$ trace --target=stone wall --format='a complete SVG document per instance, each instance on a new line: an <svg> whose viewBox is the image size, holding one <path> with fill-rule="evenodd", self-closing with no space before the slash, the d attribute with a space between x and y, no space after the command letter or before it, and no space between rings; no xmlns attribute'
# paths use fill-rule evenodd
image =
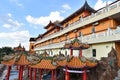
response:
<svg viewBox="0 0 120 80"><path fill-rule="evenodd" d="M117 73L119 68L118 65L117 53L113 47L109 53L108 52L108 57L102 57L100 61L98 61L98 65L94 68L90 70L90 73L88 73L88 79L86 80L114 80L117 75L118 77L118 73Z"/></svg>

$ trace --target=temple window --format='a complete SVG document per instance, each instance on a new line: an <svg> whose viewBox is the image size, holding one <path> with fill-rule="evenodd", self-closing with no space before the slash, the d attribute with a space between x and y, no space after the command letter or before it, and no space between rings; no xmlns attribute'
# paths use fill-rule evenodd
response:
<svg viewBox="0 0 120 80"><path fill-rule="evenodd" d="M92 29L92 33L95 33L95 27L93 25Z"/></svg>
<svg viewBox="0 0 120 80"><path fill-rule="evenodd" d="M83 36L82 35L82 32L79 32L79 37Z"/></svg>
<svg viewBox="0 0 120 80"><path fill-rule="evenodd" d="M32 49L34 49L34 46L32 46Z"/></svg>
<svg viewBox="0 0 120 80"><path fill-rule="evenodd" d="M92 49L93 58L94 57L96 57L96 49Z"/></svg>

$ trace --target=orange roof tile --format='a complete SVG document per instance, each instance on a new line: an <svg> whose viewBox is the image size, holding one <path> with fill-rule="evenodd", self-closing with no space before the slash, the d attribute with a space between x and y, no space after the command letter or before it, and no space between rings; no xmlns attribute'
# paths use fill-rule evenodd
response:
<svg viewBox="0 0 120 80"><path fill-rule="evenodd" d="M73 57L67 64L68 67L73 68L82 68L86 66L86 63L84 63L78 58L80 57Z"/></svg>
<svg viewBox="0 0 120 80"><path fill-rule="evenodd" d="M57 64L60 66L66 66L67 62L65 58L64 60L57 61Z"/></svg>
<svg viewBox="0 0 120 80"><path fill-rule="evenodd" d="M1 63L5 65L10 66L14 64L15 62L14 58L10 59L12 60L6 61L2 61Z"/></svg>
<svg viewBox="0 0 120 80"><path fill-rule="evenodd" d="M56 69L57 67L58 66L54 66L52 63L52 60L50 60L42 59L39 63L34 65L30 65L30 67L34 68L47 69Z"/></svg>
<svg viewBox="0 0 120 80"><path fill-rule="evenodd" d="M70 47L74 49L78 49L83 48L81 49L86 49L90 47L87 43L83 43L76 37L74 40L68 43L69 42L65 43L64 48L70 48Z"/></svg>
<svg viewBox="0 0 120 80"><path fill-rule="evenodd" d="M96 66L98 64L96 62L92 62L88 60L86 62L87 67L91 67L91 68Z"/></svg>
<svg viewBox="0 0 120 80"><path fill-rule="evenodd" d="M26 56L23 54L22 54L18 60L18 61L15 62L16 65L28 65L29 63Z"/></svg>

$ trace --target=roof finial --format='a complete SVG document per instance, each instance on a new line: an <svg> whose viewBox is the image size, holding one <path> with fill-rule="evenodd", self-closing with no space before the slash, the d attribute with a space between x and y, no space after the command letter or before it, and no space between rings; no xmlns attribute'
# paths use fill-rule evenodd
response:
<svg viewBox="0 0 120 80"><path fill-rule="evenodd" d="M21 43L19 43L19 47L21 47Z"/></svg>

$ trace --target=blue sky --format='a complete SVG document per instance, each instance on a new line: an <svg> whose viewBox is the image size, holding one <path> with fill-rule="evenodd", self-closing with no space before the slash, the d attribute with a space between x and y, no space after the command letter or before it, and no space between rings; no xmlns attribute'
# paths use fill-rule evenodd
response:
<svg viewBox="0 0 120 80"><path fill-rule="evenodd" d="M62 20L71 14L75 11L77 10L84 4L85 0L0 0L0 47L8 46L13 47L15 47L19 45L20 42L28 51L29 47L29 38L31 37L35 37L39 35L40 34L44 33L46 31L43 27L48 24L50 20L54 22L54 21L58 20ZM90 6L96 9L98 9L102 7L106 4L106 2L110 3L116 0L87 0Z"/></svg>

